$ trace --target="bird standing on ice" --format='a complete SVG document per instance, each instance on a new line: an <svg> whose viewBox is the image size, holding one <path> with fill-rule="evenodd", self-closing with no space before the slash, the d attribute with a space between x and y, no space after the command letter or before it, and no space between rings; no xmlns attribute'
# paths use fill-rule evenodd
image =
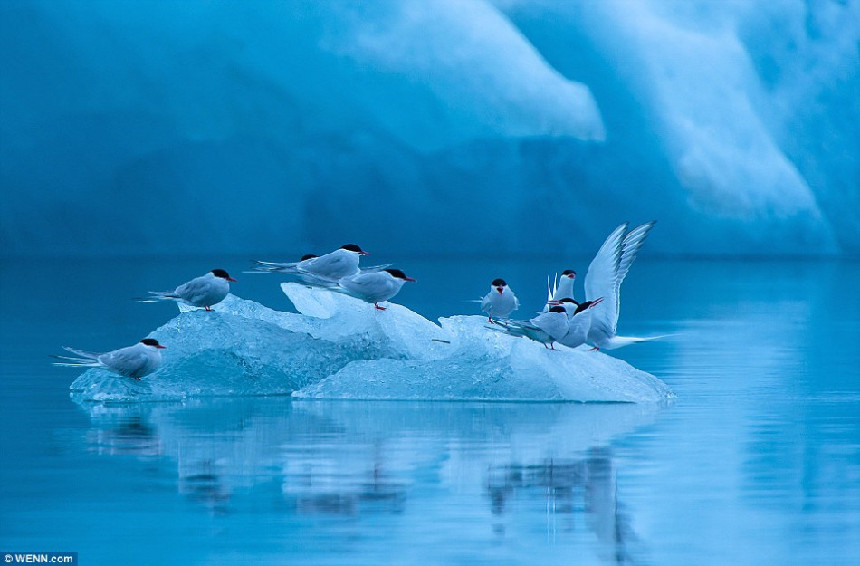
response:
<svg viewBox="0 0 860 566"><path fill-rule="evenodd" d="M545 312L541 312L528 321L514 320L491 320L491 322L499 327L487 327L515 337L524 337L543 344L546 348L555 350L554 343L567 335L569 331L569 321L567 313L564 307L556 305L551 307Z"/></svg>
<svg viewBox="0 0 860 566"><path fill-rule="evenodd" d="M214 269L208 273L180 285L173 292L150 292L151 297L136 299L142 302L154 302L166 300L178 301L196 307L204 307L206 311L211 311L210 307L222 301L229 292L230 288L229 282L237 282L224 269Z"/></svg>
<svg viewBox="0 0 860 566"><path fill-rule="evenodd" d="M563 271L560 277L557 274L551 285L549 279L547 279L548 289L548 296L547 303L544 308L544 312L548 310L550 306L565 298L574 299L574 283L577 275L574 270L568 269Z"/></svg>
<svg viewBox="0 0 860 566"><path fill-rule="evenodd" d="M310 282L337 284L341 278L352 276L359 273L359 257L370 254L354 244L346 244L334 251L320 256L309 254L303 256L301 261L292 263L278 263L257 261L253 271L265 273L286 273L299 275L304 281L306 277L312 278Z"/></svg>
<svg viewBox="0 0 860 566"><path fill-rule="evenodd" d="M53 363L57 366L93 368L103 368L122 376L138 380L156 370L160 365L162 357L160 350L166 348L151 338L146 338L134 345L104 353L89 352L68 347L64 347L64 349L75 354L80 357L58 356L52 356L62 361Z"/></svg>
<svg viewBox="0 0 860 566"><path fill-rule="evenodd" d="M481 310L487 314L490 322L493 323L493 317L502 318L506 318L510 313L519 308L519 303L518 299L512 290L503 279L498 278L492 281L490 292L484 296L481 302Z"/></svg>
<svg viewBox="0 0 860 566"><path fill-rule="evenodd" d="M380 271L372 272L360 272L352 276L341 278L338 282L339 289L345 293L370 303L374 303L377 310L385 311L386 307L381 307L378 303L391 299L399 292L405 282L415 282L415 279L406 276L404 272L398 269L387 268Z"/></svg>
<svg viewBox="0 0 860 566"><path fill-rule="evenodd" d="M552 301L564 309L568 317L568 329L566 334L556 340L560 343L571 348L575 348L586 343L591 325L592 313L592 309L598 305L603 301L602 297L592 301L587 301L580 303L570 298L564 298L557 302Z"/></svg>

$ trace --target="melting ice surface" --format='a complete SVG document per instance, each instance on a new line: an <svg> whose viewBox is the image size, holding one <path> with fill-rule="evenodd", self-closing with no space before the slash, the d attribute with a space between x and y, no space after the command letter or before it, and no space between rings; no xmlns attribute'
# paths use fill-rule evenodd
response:
<svg viewBox="0 0 860 566"><path fill-rule="evenodd" d="M489 330L483 316L456 316L441 318L438 325L401 305L389 303L384 313L359 299L294 283L282 283L282 288L299 312L280 312L231 294L210 313L182 305L178 316L151 334L168 347L161 369L140 381L117 377L99 368L85 372L71 385L72 397L79 401L123 402L172 400L198 396L285 395L304 398L446 400L540 400L594 402L655 402L673 395L662 381L611 356L583 349L550 351L535 343Z"/></svg>

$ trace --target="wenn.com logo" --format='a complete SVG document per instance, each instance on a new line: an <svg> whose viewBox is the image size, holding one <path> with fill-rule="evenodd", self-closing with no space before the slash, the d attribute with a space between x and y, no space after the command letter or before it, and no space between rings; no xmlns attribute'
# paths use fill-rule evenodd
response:
<svg viewBox="0 0 860 566"><path fill-rule="evenodd" d="M6 552L2 553L3 559L3 564L50 564L77 565L77 552L38 552L22 553L16 552L12 553Z"/></svg>

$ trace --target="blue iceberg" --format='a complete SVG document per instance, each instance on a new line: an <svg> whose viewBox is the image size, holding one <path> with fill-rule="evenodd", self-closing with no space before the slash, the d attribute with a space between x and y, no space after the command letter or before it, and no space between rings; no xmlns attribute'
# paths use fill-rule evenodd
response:
<svg viewBox="0 0 860 566"><path fill-rule="evenodd" d="M581 1L577 2L383 0L361 3L308 0L240 2L143 2L22 0L0 3L0 61L4 70L0 94L0 186L9 187L0 212L0 251L19 255L165 253L321 252L342 243L330 227L361 236L361 245L401 255L422 253L431 240L437 253L544 252L550 240L565 254L590 252L619 221L659 217L662 229L649 244L649 251L664 254L855 254L860 251L859 96L857 3L850 2ZM475 218L491 218L506 230L489 231ZM546 220L539 231L532 223L537 214Z"/></svg>
<svg viewBox="0 0 860 566"><path fill-rule="evenodd" d="M388 311L377 311L372 304L341 294L296 283L282 283L282 289L299 312L280 312L231 294L210 313L182 304L179 315L151 334L168 347L160 370L140 381L120 378L100 369L88 370L71 384L72 397L79 402L111 402L162 401L211 396L288 395L298 398L429 400L508 400L602 402L656 402L673 396L669 388L659 379L611 356L582 349L552 351L528 340L515 338L488 329L483 316L456 316L441 318L438 325L403 306L388 302Z"/></svg>

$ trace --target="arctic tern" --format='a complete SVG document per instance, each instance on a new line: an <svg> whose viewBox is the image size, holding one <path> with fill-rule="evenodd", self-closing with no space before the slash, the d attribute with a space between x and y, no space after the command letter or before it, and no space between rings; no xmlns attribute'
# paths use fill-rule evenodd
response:
<svg viewBox="0 0 860 566"><path fill-rule="evenodd" d="M346 244L334 251L320 256L309 254L302 257L301 261L292 263L278 263L257 261L253 271L265 273L285 273L296 274L309 283L322 283L337 284L339 280L359 273L359 260L361 255L370 255L356 244Z"/></svg>
<svg viewBox="0 0 860 566"><path fill-rule="evenodd" d="M210 307L222 301L229 292L230 287L229 282L237 282L224 269L214 269L208 273L178 286L174 291L162 292L150 292L151 297L135 299L141 302L154 302L168 300L182 302L195 307L204 307L206 311L211 311Z"/></svg>
<svg viewBox="0 0 860 566"><path fill-rule="evenodd" d="M374 303L377 310L383 311L387 309L377 303L391 299L398 293L405 282L412 282L416 280L406 276L404 272L398 269L387 268L380 271L368 272L360 272L350 276L341 278L338 282L339 290L345 293L370 303Z"/></svg>
<svg viewBox="0 0 860 566"><path fill-rule="evenodd" d="M652 340L656 337L647 338L616 336L616 330L620 309L620 287L641 246L656 221L652 221L636 227L628 232L626 223L619 226L608 236L589 266L585 281L585 296L593 302L598 297L606 298L592 310L591 323L587 341L597 349L613 350L637 342Z"/></svg>
<svg viewBox="0 0 860 566"><path fill-rule="evenodd" d="M503 279L498 278L492 281L490 292L481 299L481 310L488 314L489 322L493 322L493 317L502 318L506 318L513 311L519 308L519 301L514 293Z"/></svg>
<svg viewBox="0 0 860 566"><path fill-rule="evenodd" d="M574 270L568 269L562 272L561 277L555 276L551 285L548 277L547 281L548 295L547 304L544 309L546 311L553 301L558 301L564 298L574 299L574 283L577 275Z"/></svg>
<svg viewBox="0 0 860 566"><path fill-rule="evenodd" d="M586 343L591 325L592 315L591 309L603 302L602 296L594 301L587 301L579 303L571 298L567 297L557 301L557 305L565 309L568 319L569 327L567 333L556 341L571 348L575 348Z"/></svg>
<svg viewBox="0 0 860 566"><path fill-rule="evenodd" d="M57 366L70 367L103 368L122 376L138 380L156 370L161 362L161 354L160 350L166 348L151 338L147 338L131 346L104 353L89 352L68 347L64 347L64 349L80 357L58 356L52 356L62 361L53 363Z"/></svg>
<svg viewBox="0 0 860 566"><path fill-rule="evenodd" d="M516 337L524 337L541 343L547 348L554 350L554 343L565 336L569 330L569 322L567 312L564 307L556 305L549 308L548 312L542 312L528 321L506 320L492 320L492 323L502 328L488 327Z"/></svg>

